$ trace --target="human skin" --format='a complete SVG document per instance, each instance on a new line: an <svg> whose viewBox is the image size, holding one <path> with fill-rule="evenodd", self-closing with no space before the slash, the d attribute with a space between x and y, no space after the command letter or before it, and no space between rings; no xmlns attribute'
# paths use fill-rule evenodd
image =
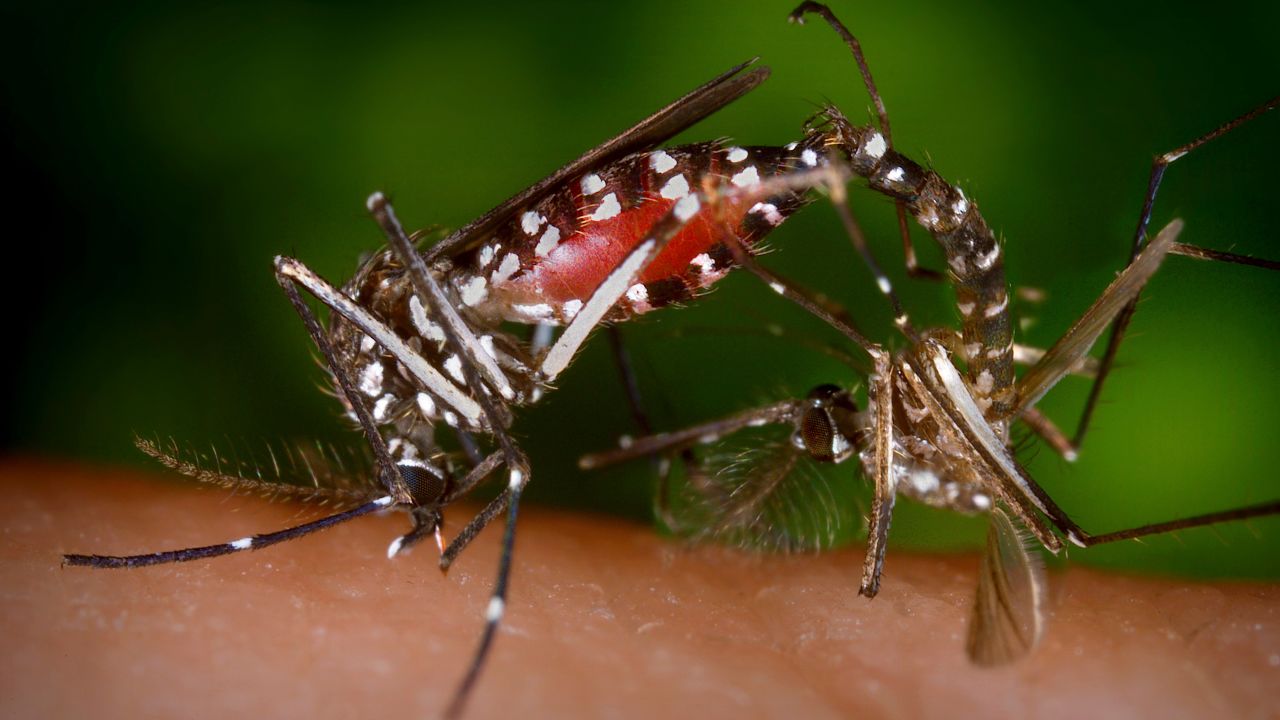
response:
<svg viewBox="0 0 1280 720"><path fill-rule="evenodd" d="M882 593L871 602L857 595L861 549L797 556L757 556L723 548L690 547L623 520L531 508L523 509L507 615L466 717L1058 717L1277 717L1280 705L1280 586L1254 583L1196 583L1128 577L1075 568L1052 574L1051 615L1044 641L1030 658L1000 670L978 670L964 659L964 633L978 559L971 555L917 555L890 551ZM60 567L61 552L133 553L220 542L297 523L314 515L298 505L187 487L131 471L30 460L0 462L0 637L0 717L431 717L439 715L474 650L494 571L500 532L491 527L444 576L437 569L431 543L390 561L383 549L409 525L403 513L369 517L281 546L206 561L130 570ZM450 513L448 530L457 529L470 507Z"/></svg>

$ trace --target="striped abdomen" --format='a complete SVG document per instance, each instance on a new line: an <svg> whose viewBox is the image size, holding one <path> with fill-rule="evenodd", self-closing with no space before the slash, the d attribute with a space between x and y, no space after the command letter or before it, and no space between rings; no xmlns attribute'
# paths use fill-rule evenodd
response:
<svg viewBox="0 0 1280 720"><path fill-rule="evenodd" d="M941 245L951 272L958 310L962 316L963 358L967 364L970 382L979 400L991 402L985 413L992 420L1006 418L1014 398L1013 339L1001 246L976 207L960 189L892 149L875 128L853 126L834 109L828 110L830 144L838 145L848 154L853 171L868 179L871 188L905 202L907 209Z"/></svg>
<svg viewBox="0 0 1280 720"><path fill-rule="evenodd" d="M807 202L804 192L756 193L750 190L769 178L820 162L816 151L800 143L787 147L728 147L718 143L703 143L632 155L574 180L514 217L480 245L455 258L450 280L467 310L488 321L561 324L568 322L604 279L650 232L651 228L691 191L720 188L720 199L701 208L644 271L611 313L610 320L621 320L675 302L686 300L715 283L732 267L732 255L725 243L731 232L747 249Z"/></svg>

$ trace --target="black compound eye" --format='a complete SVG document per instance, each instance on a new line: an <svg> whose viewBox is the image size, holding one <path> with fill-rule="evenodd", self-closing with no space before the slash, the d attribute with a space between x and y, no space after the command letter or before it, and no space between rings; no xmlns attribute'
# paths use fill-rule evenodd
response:
<svg viewBox="0 0 1280 720"><path fill-rule="evenodd" d="M813 408L806 411L801 418L797 431L805 449L813 459L823 462L829 462L833 460L832 443L835 431L830 416L824 409Z"/></svg>
<svg viewBox="0 0 1280 720"><path fill-rule="evenodd" d="M437 469L417 464L398 463L397 469L407 485L415 504L420 506L436 504L443 499L448 489L448 481Z"/></svg>

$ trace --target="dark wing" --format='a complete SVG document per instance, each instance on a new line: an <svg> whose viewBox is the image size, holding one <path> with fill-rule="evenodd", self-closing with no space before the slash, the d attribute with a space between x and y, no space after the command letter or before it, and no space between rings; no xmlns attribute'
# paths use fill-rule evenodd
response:
<svg viewBox="0 0 1280 720"><path fill-rule="evenodd" d="M452 234L426 252L425 259L429 262L443 256L452 256L470 249L518 210L537 202L550 191L567 180L626 155L657 146L757 87L770 75L767 65L742 73L744 69L755 63L755 58L733 68L654 113L629 129L589 151L544 179L532 185Z"/></svg>
<svg viewBox="0 0 1280 720"><path fill-rule="evenodd" d="M967 653L974 664L986 667L1004 665L1025 656L1038 642L1043 630L1045 583L1041 559L1011 518L997 506L992 511L986 547L980 564L978 584L968 630Z"/></svg>
<svg viewBox="0 0 1280 720"><path fill-rule="evenodd" d="M158 441L136 437L135 446L170 469L200 482L236 492L249 492L271 498L286 498L318 503L337 502L364 502L385 494L385 489L377 481L367 453L353 448L345 450L319 443L263 443L257 447L231 444L221 450L211 445L208 452L181 446L171 439L163 448Z"/></svg>

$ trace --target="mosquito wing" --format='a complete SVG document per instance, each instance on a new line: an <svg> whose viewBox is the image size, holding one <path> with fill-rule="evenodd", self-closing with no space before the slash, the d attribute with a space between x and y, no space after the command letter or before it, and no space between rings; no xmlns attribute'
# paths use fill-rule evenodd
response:
<svg viewBox="0 0 1280 720"><path fill-rule="evenodd" d="M320 503L333 502L363 502L386 493L376 479L367 452L354 448L343 449L320 443L264 443L258 447L234 443L221 449L211 445L208 451L180 445L172 439L163 445L157 440L138 437L134 441L138 449L172 470L200 482L236 492L248 492L274 498L286 498Z"/></svg>
<svg viewBox="0 0 1280 720"><path fill-rule="evenodd" d="M769 67L763 66L744 73L745 69L754 63L754 59L733 68L659 110L629 129L587 152L542 180L530 186L457 231L427 251L425 259L429 262L443 256L450 256L464 251L476 244L519 209L535 203L550 191L564 182L612 160L657 146L759 86L770 74Z"/></svg>
<svg viewBox="0 0 1280 720"><path fill-rule="evenodd" d="M1139 255L1108 287L1085 313L1023 377L1019 384L1019 396L1014 412L1018 413L1031 407L1060 380L1077 366L1112 320L1140 291L1157 269L1175 242L1183 227L1183 221L1176 219L1166 225Z"/></svg>
<svg viewBox="0 0 1280 720"><path fill-rule="evenodd" d="M1030 547L1026 536L1003 510L997 507L990 514L991 519L986 546L980 565L978 584L968 630L967 653L975 664L988 667L1006 664L1026 655L1039 642L1044 622L1044 574L1040 556Z"/></svg>
<svg viewBox="0 0 1280 720"><path fill-rule="evenodd" d="M840 488L802 451L791 444L785 434L790 428L775 426L741 433L708 449L708 458L687 466L685 483L672 508L676 531L698 540L708 540L753 549L782 552L816 551L833 547L856 521L857 510L846 489Z"/></svg>

